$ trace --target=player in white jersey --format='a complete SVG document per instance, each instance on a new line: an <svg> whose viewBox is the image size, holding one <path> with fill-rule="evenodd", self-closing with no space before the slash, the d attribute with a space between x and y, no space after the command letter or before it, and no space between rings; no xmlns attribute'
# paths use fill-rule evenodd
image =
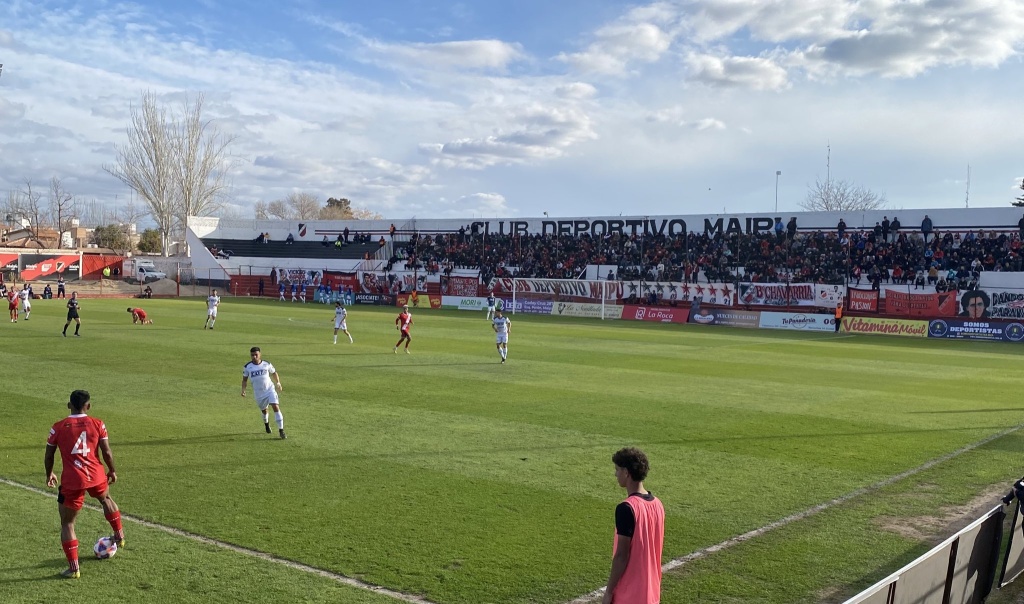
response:
<svg viewBox="0 0 1024 604"><path fill-rule="evenodd" d="M492 321L492 327L496 334L496 346L501 358L501 363L505 364L507 356L507 345L511 322L507 317L504 317L500 309L495 309L495 315Z"/></svg>
<svg viewBox="0 0 1024 604"><path fill-rule="evenodd" d="M261 412L267 433L271 432L269 421L268 406L274 410L276 422L279 428L280 439L285 439L284 420L279 405L278 392L283 390L279 375L271 363L262 359L260 347L252 347L250 351L251 361L244 366L241 390L241 396L245 398L247 382L252 379L255 400Z"/></svg>
<svg viewBox="0 0 1024 604"><path fill-rule="evenodd" d="M491 320L495 317L496 303L496 299L493 292L489 292L486 301L486 320Z"/></svg>
<svg viewBox="0 0 1024 604"><path fill-rule="evenodd" d="M214 329L214 325L217 318L219 304L220 302L220 298L216 289L214 289L207 300L207 304L208 308L207 313L207 319L203 329Z"/></svg>
<svg viewBox="0 0 1024 604"><path fill-rule="evenodd" d="M27 284L25 284L20 292L18 292L18 296L21 302L24 319L28 321L31 311L31 293Z"/></svg>
<svg viewBox="0 0 1024 604"><path fill-rule="evenodd" d="M340 301L336 301L335 305L334 338L334 344L336 344L339 330L345 333L348 337L351 343L353 343L353 339L347 328L347 310Z"/></svg>

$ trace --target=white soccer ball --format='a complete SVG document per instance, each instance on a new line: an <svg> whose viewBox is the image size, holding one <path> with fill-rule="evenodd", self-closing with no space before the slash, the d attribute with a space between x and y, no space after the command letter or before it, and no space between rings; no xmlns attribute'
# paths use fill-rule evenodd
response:
<svg viewBox="0 0 1024 604"><path fill-rule="evenodd" d="M118 549L116 541L111 537L101 537L96 543L93 549L95 554L98 559L107 559L113 557L116 553Z"/></svg>

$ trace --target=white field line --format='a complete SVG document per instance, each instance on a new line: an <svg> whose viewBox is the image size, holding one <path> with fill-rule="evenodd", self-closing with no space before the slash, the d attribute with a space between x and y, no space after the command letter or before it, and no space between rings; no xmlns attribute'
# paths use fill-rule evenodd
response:
<svg viewBox="0 0 1024 604"><path fill-rule="evenodd" d="M1024 428L1024 424L1020 424L952 452L928 461L919 466L870 485L855 490L828 501L772 522L761 527L675 559L663 564L662 570L666 573L694 561L758 537L774 530L804 519L844 503L859 496L871 493L922 472L977 448ZM587 604L602 598L606 587L602 587L572 600L566 604Z"/></svg>
<svg viewBox="0 0 1024 604"><path fill-rule="evenodd" d="M265 561L282 565L292 569L323 577L345 585L390 597L396 600L417 604L433 604L430 600L414 595L400 592L363 582L341 574L286 559L267 553L239 546L126 514L122 511L121 519L173 535L259 559ZM0 477L0 483L56 499L56 494L28 485ZM100 507L86 503L85 508L96 511L101 511Z"/></svg>

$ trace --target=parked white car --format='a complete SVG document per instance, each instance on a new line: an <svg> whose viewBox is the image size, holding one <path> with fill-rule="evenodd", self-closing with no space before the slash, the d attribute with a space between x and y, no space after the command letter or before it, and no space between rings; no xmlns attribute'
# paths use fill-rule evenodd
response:
<svg viewBox="0 0 1024 604"><path fill-rule="evenodd" d="M163 279L167 278L166 273L157 270L150 266L137 266L137 277L138 281L144 283Z"/></svg>

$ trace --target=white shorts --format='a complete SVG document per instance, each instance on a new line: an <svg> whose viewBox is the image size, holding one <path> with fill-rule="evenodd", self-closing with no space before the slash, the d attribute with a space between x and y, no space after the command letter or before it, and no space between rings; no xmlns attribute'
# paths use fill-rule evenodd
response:
<svg viewBox="0 0 1024 604"><path fill-rule="evenodd" d="M490 305L486 307L486 308L488 312L492 312L495 310L495 306L494 305Z"/></svg>
<svg viewBox="0 0 1024 604"><path fill-rule="evenodd" d="M217 309L215 308L213 309L209 309L208 312L208 317L211 317L216 318L217 316Z"/></svg>
<svg viewBox="0 0 1024 604"><path fill-rule="evenodd" d="M335 329L339 329L345 331L347 331L347 327L345 319L340 321L335 321Z"/></svg>
<svg viewBox="0 0 1024 604"><path fill-rule="evenodd" d="M267 409L270 405L279 404L279 399L276 390L272 390L268 392L256 397L256 403L260 410L263 411Z"/></svg>
<svg viewBox="0 0 1024 604"><path fill-rule="evenodd" d="M497 334L496 335L496 343L499 344L507 344L508 340L508 333L499 333Z"/></svg>
<svg viewBox="0 0 1024 604"><path fill-rule="evenodd" d="M27 311L31 309L31 303L26 300L26 301L23 302L22 307L23 305L23 310Z"/></svg>

